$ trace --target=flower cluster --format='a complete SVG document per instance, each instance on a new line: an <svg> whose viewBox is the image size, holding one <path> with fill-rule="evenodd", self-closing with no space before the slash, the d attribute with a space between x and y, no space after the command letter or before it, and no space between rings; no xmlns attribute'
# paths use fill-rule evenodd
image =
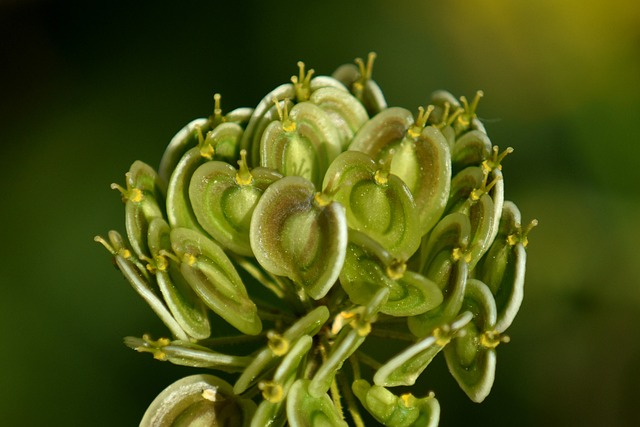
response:
<svg viewBox="0 0 640 427"><path fill-rule="evenodd" d="M148 408L141 425L336 426L363 426L367 416L386 426L437 426L441 409L433 393L416 396L409 391L436 355L442 351L451 374L471 400L481 402L489 393L494 379L497 344L508 340L504 333L511 324L522 302L528 232L537 222L522 226L518 207L504 199L503 159L512 149L501 152L491 142L476 114L481 92L470 102L443 91L433 93L429 107L420 107L416 117L407 108L389 107L371 74L374 54L367 60L341 66L330 76L315 76L299 62L299 75L270 92L255 108L240 108L223 115L217 94L213 116L189 122L169 143L157 171L137 160L126 175L126 187L114 184L125 203L126 240L115 231L97 239L111 252L118 268L169 329L171 338L126 337L127 346L171 363L228 372L233 384L211 374L190 375L166 388ZM394 354L383 358L365 342L383 342Z"/></svg>

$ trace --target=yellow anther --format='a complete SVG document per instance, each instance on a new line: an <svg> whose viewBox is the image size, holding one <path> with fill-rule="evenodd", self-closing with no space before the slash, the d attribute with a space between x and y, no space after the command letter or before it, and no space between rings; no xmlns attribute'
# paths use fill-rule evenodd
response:
<svg viewBox="0 0 640 427"><path fill-rule="evenodd" d="M201 397L212 402L217 402L225 399L217 393L217 387L212 387L214 388L208 388L202 391Z"/></svg>
<svg viewBox="0 0 640 427"><path fill-rule="evenodd" d="M204 158L211 160L215 153L214 144L212 143L213 135L213 131L206 132L208 133L203 137L201 126L197 126L198 140L199 154Z"/></svg>
<svg viewBox="0 0 640 427"><path fill-rule="evenodd" d="M321 192L317 192L314 196L314 200L317 206L319 207L323 207L329 205L332 201L332 199L327 195L326 194Z"/></svg>
<svg viewBox="0 0 640 427"><path fill-rule="evenodd" d="M511 234L507 236L507 242L510 246L514 246L515 244L520 243L526 248L528 244L528 235L531 230L538 225L538 221L534 218L524 229L518 228L515 233Z"/></svg>
<svg viewBox="0 0 640 427"><path fill-rule="evenodd" d="M156 255L158 256L154 256L154 260L155 266L158 271L166 271L168 267L168 262L167 260L164 256L160 255Z"/></svg>
<svg viewBox="0 0 640 427"><path fill-rule="evenodd" d="M421 106L419 108L419 113L414 125L407 130L407 134L412 138L417 138L421 133L424 128L425 127L430 115L434 109L434 105L429 105L426 110Z"/></svg>
<svg viewBox="0 0 640 427"><path fill-rule="evenodd" d="M400 260L395 260L386 267L386 273L389 278L393 280L397 280L401 279L406 271L407 267L405 262Z"/></svg>
<svg viewBox="0 0 640 427"><path fill-rule="evenodd" d="M132 256L131 251L125 248L121 248L118 252L118 255L125 259L128 259Z"/></svg>
<svg viewBox="0 0 640 427"><path fill-rule="evenodd" d="M123 202L129 201L136 202L140 202L143 198L143 192L136 188L128 188L126 189L119 185L115 183L111 184L111 189L118 190L121 194Z"/></svg>
<svg viewBox="0 0 640 427"><path fill-rule="evenodd" d="M454 261L458 261L462 259L466 262L469 263L471 260L471 253L467 252L461 248L459 246L458 248L454 248L452 252L452 260Z"/></svg>
<svg viewBox="0 0 640 427"><path fill-rule="evenodd" d="M176 262L176 263L180 263L181 262L179 258L174 254L165 250L160 250L159 253L159 255L164 256L162 257L168 258Z"/></svg>
<svg viewBox="0 0 640 427"><path fill-rule="evenodd" d="M282 124L282 129L286 132L291 132L295 131L297 127L295 122L291 121L289 117L288 106L289 99L283 100L284 106L280 106L280 101L274 96L273 101L276 107L280 120Z"/></svg>
<svg viewBox="0 0 640 427"><path fill-rule="evenodd" d="M156 350L158 351L154 351L153 354L154 359L161 361L166 361L167 359L166 353L162 352L164 351Z"/></svg>
<svg viewBox="0 0 640 427"><path fill-rule="evenodd" d="M171 341L167 338L160 338L157 340L152 340L150 336L151 335L145 334L143 336L143 340L148 344L153 347L159 348L162 347L170 345Z"/></svg>
<svg viewBox="0 0 640 427"><path fill-rule="evenodd" d="M267 334L268 341L268 345L274 355L278 356L282 356L286 354L289 350L290 344L283 336L273 331L269 331Z"/></svg>
<svg viewBox="0 0 640 427"><path fill-rule="evenodd" d="M475 189L471 191L469 198L474 202L479 200L484 194L488 194L495 185L501 180L502 180L502 176L498 175L487 185L488 176L490 171L483 167L483 181L480 187Z"/></svg>
<svg viewBox="0 0 640 427"><path fill-rule="evenodd" d="M375 182L379 185L386 185L388 182L388 177L390 173L392 161L394 156L396 152L395 149L392 149L387 152L385 156L378 161L379 165L379 169L375 172L374 178Z"/></svg>
<svg viewBox="0 0 640 427"><path fill-rule="evenodd" d="M451 339L451 335L450 328L446 325L441 327L435 328L433 332L433 335L436 340L436 345L443 347L449 343Z"/></svg>
<svg viewBox="0 0 640 427"><path fill-rule="evenodd" d="M250 185L253 181L253 177L250 172L248 166L246 158L247 156L247 152L244 148L240 152L241 159L238 162L239 168L236 174L235 180L238 185L243 186Z"/></svg>
<svg viewBox="0 0 640 427"><path fill-rule="evenodd" d="M388 175L389 175L388 171L381 170L377 170L375 173L374 178L375 182L379 185L386 185L388 182Z"/></svg>
<svg viewBox="0 0 640 427"><path fill-rule="evenodd" d="M357 331L360 336L365 336L369 334L371 330L371 323L361 319L366 309L364 306L359 306L349 311L343 311L338 314L334 320L331 330L332 335L337 335L342 329L347 324Z"/></svg>
<svg viewBox="0 0 640 427"><path fill-rule="evenodd" d="M297 127L295 122L292 121L287 119L283 122L282 129L286 132L291 132L295 131Z"/></svg>
<svg viewBox="0 0 640 427"><path fill-rule="evenodd" d="M476 116L476 110L479 103L480 99L484 94L483 91L478 90L471 104L469 104L465 96L460 97L460 101L462 102L464 110L464 114L458 115L457 120L460 125L464 127L469 126L471 122Z"/></svg>
<svg viewBox="0 0 640 427"><path fill-rule="evenodd" d="M336 316L333 323L332 322L331 333L333 335L337 335L348 322L346 321L348 320L354 316L352 313L343 311Z"/></svg>
<svg viewBox="0 0 640 427"><path fill-rule="evenodd" d="M503 336L496 331L485 331L480 337L480 344L484 347L490 349L496 348L500 343L508 343L511 339L507 336Z"/></svg>
<svg viewBox="0 0 640 427"><path fill-rule="evenodd" d="M282 401L284 397L284 392L283 387L279 384L273 381L263 381L258 384L259 389L262 391L263 398L268 401L272 403L278 403Z"/></svg>
<svg viewBox="0 0 640 427"><path fill-rule="evenodd" d="M482 165L483 171L489 172L494 169L502 170L501 162L506 156L514 151L513 147L509 147L499 154L499 146L493 146L492 151L492 156L489 158L483 161Z"/></svg>
<svg viewBox="0 0 640 427"><path fill-rule="evenodd" d="M136 188L133 188L129 190L128 197L129 200L136 203L141 201L143 199L143 195L142 191Z"/></svg>
<svg viewBox="0 0 640 427"><path fill-rule="evenodd" d="M340 316L346 320L352 320L356 318L357 314L356 312L347 311L343 311L338 315Z"/></svg>
<svg viewBox="0 0 640 427"><path fill-rule="evenodd" d="M415 404L416 399L411 393L407 393L400 396L400 399L405 407L409 408L414 406Z"/></svg>
<svg viewBox="0 0 640 427"><path fill-rule="evenodd" d="M296 94L296 98L298 102L303 102L308 100L310 96L310 81L315 71L312 69L305 73L305 65L303 61L298 61L297 65L299 69L299 76L292 76L291 80L294 85L295 90Z"/></svg>
<svg viewBox="0 0 640 427"><path fill-rule="evenodd" d="M371 324L370 322L354 320L350 324L352 328L356 330L359 336L363 337L368 335L371 331Z"/></svg>
<svg viewBox="0 0 640 427"><path fill-rule="evenodd" d="M187 265L192 266L196 263L197 259L194 255L189 253L185 253L183 257L182 263L183 262L187 264Z"/></svg>
<svg viewBox="0 0 640 427"><path fill-rule="evenodd" d="M206 143L201 146L200 147L200 153L201 157L211 160L213 158L215 150L211 144Z"/></svg>

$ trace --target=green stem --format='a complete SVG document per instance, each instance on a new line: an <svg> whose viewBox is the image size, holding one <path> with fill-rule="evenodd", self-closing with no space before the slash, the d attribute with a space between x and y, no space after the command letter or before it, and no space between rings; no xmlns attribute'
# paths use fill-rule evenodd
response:
<svg viewBox="0 0 640 427"><path fill-rule="evenodd" d="M337 375L337 377L340 382L340 384L347 407L353 421L355 427L366 427L358 409L357 403L351 390L351 388L346 379L343 375Z"/></svg>
<svg viewBox="0 0 640 427"><path fill-rule="evenodd" d="M224 337L220 337L210 338L198 341L198 345L203 345L212 348L222 346L237 345L245 343L251 343L260 340L266 339L266 332L256 335L244 335Z"/></svg>
<svg viewBox="0 0 640 427"><path fill-rule="evenodd" d="M378 370L382 365L381 363L371 357L360 351L355 352L357 353L358 360L375 370Z"/></svg>
<svg viewBox="0 0 640 427"><path fill-rule="evenodd" d="M394 339L399 340L412 342L416 342L416 338L413 334L390 330L376 328L372 328L372 329L369 335L384 338Z"/></svg>

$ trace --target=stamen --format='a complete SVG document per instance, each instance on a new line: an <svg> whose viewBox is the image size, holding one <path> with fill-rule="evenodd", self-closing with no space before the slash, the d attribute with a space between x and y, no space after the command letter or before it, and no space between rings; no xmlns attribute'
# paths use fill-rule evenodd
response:
<svg viewBox="0 0 640 427"><path fill-rule="evenodd" d="M495 169L502 170L501 162L506 156L514 151L513 147L509 147L499 154L499 146L492 146L492 156L484 161L483 160L482 166L483 170L488 171Z"/></svg>
<svg viewBox="0 0 640 427"><path fill-rule="evenodd" d="M197 127L198 131L198 137L199 141L198 145L200 154L203 158L210 160L213 158L215 152L214 148L213 139L213 131L207 132L206 137L202 138L202 129L199 127Z"/></svg>
<svg viewBox="0 0 640 427"><path fill-rule="evenodd" d="M197 259L194 255L189 253L185 253L183 257L183 262L190 266L192 266L196 263Z"/></svg>
<svg viewBox="0 0 640 427"><path fill-rule="evenodd" d="M496 348L500 343L507 343L511 340L508 336L504 336L496 331L485 331L480 337L480 344L484 347L490 349Z"/></svg>
<svg viewBox="0 0 640 427"><path fill-rule="evenodd" d="M463 258L465 262L470 263L471 261L471 253L459 247L453 249L452 254L452 260L454 261L458 261Z"/></svg>
<svg viewBox="0 0 640 427"><path fill-rule="evenodd" d="M441 347L445 346L450 342L451 338L451 333L450 329L448 325L443 325L442 327L434 328L433 335L436 340L436 344Z"/></svg>
<svg viewBox="0 0 640 427"><path fill-rule="evenodd" d="M239 168L236 174L235 180L238 185L243 186L250 185L253 181L253 177L249 170L246 158L247 156L247 152L244 148L240 151L240 155L241 159L238 162Z"/></svg>
<svg viewBox="0 0 640 427"><path fill-rule="evenodd" d="M419 108L419 112L414 125L409 128L407 132L408 135L413 138L417 138L421 133L425 126L430 116L434 109L434 105L429 105L426 110L421 106Z"/></svg>
<svg viewBox="0 0 640 427"><path fill-rule="evenodd" d="M262 392L264 399L272 403L278 403L282 401L284 397L284 392L283 387L279 384L273 381L261 381L258 385L258 387Z"/></svg>
<svg viewBox="0 0 640 427"><path fill-rule="evenodd" d="M379 160L380 168L375 172L374 179L377 184L382 185L386 185L388 182L388 177L390 173L391 165L393 157L395 153L395 149L391 149L388 153L384 158Z"/></svg>
<svg viewBox="0 0 640 427"><path fill-rule="evenodd" d="M314 200L317 206L319 207L323 207L329 205L332 201L332 199L326 194L322 192L317 192L314 196Z"/></svg>
<svg viewBox="0 0 640 427"><path fill-rule="evenodd" d="M292 76L291 80L294 85L294 87L296 94L296 98L297 102L303 102L308 100L310 96L311 91L310 86L310 82L313 75L315 71L312 69L305 73L305 65L303 61L298 61L297 65L299 68L299 76Z"/></svg>
<svg viewBox="0 0 640 427"><path fill-rule="evenodd" d="M274 97L273 101L277 109L278 115L282 124L282 129L286 132L292 132L296 130L296 126L295 122L294 122L289 119L288 104L288 99L283 99L284 107L282 107L276 97Z"/></svg>
<svg viewBox="0 0 640 427"><path fill-rule="evenodd" d="M353 83L353 90L354 94L358 99L362 100L362 93L364 89L366 82L371 79L372 75L373 64L376 57L375 52L370 52L368 55L366 67L362 58L356 58L355 62L359 70L360 78Z"/></svg>
<svg viewBox="0 0 640 427"><path fill-rule="evenodd" d="M268 345L274 355L279 356L283 356L288 352L290 344L283 336L273 331L269 331L267 334L268 341Z"/></svg>
<svg viewBox="0 0 640 427"><path fill-rule="evenodd" d="M390 264L386 267L386 273L389 278L393 280L397 280L401 279L406 271L407 267L406 262L399 260L395 260Z"/></svg>
<svg viewBox="0 0 640 427"><path fill-rule="evenodd" d="M202 391L201 397L212 402L217 402L225 399L223 397L217 393L217 387L212 387L214 388L208 388Z"/></svg>
<svg viewBox="0 0 640 427"><path fill-rule="evenodd" d="M480 100L484 94L483 91L478 90L471 104L469 104L465 96L461 96L460 100L463 106L464 114L460 114L458 117L458 123L464 128L469 126L473 119L477 117L476 112L478 105Z"/></svg>
<svg viewBox="0 0 640 427"><path fill-rule="evenodd" d="M135 203L142 201L143 197L142 191L136 188L130 188L127 183L127 189L123 188L123 187L116 183L112 183L110 187L115 190L118 190L121 194L123 202L131 201Z"/></svg>

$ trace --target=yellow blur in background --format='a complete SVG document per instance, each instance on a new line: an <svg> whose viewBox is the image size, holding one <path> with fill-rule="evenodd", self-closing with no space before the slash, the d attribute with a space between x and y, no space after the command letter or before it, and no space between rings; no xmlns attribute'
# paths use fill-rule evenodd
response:
<svg viewBox="0 0 640 427"><path fill-rule="evenodd" d="M525 0L318 2L295 3L186 1L170 9L124 1L67 2L19 1L0 2L0 167L2 176L0 261L0 425L137 425L147 405L166 385L195 370L158 362L125 348L121 337L149 333L157 337L167 332L114 268L106 251L92 240L111 229L124 230L124 210L118 194L109 189L110 182L122 182L130 164L137 158L155 166L172 135L191 119L211 114L213 93L221 92L223 110L255 105L264 94L296 73L296 61L303 60L321 75L372 50L379 54L373 73L390 103L417 111L438 88L469 97L479 88L486 92L478 111L495 146L516 148L504 163L506 198L519 204L525 223L536 217L541 224L530 234L528 270L523 308L509 332L511 343L499 347L497 377L492 394L480 405L468 402L440 361L423 373L424 395L433 389L442 407L441 426L475 425L490 426L629 426L637 424L637 394L640 389L640 271L637 267L640 215L640 2L617 0L604 2Z"/></svg>

